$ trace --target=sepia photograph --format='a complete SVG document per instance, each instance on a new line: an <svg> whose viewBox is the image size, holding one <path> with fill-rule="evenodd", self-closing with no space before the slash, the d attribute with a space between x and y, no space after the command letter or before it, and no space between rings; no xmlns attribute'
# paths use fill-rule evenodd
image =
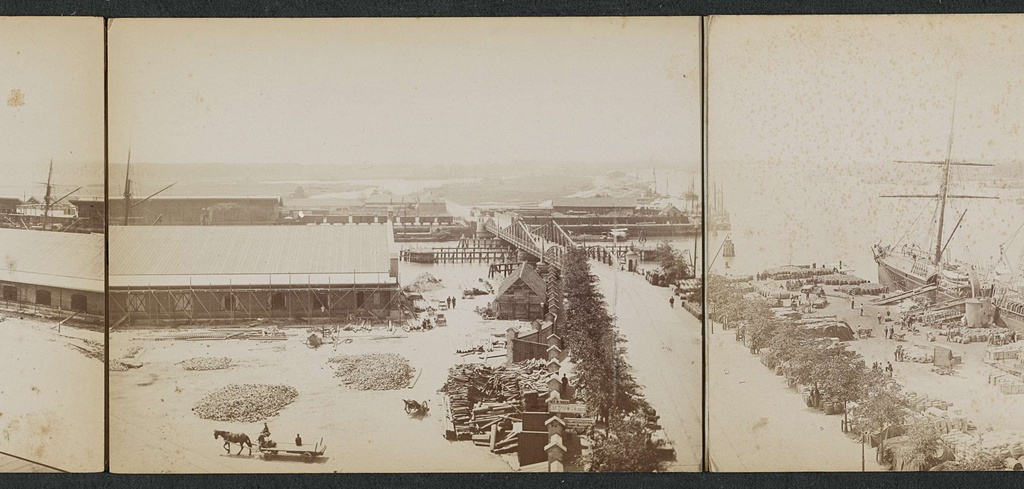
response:
<svg viewBox="0 0 1024 489"><path fill-rule="evenodd" d="M0 164L0 256L0 371L0 472L98 472L104 469L105 294L104 289L104 38L102 18L24 18L0 17L0 94L5 102L0 107Z"/></svg>
<svg viewBox="0 0 1024 489"><path fill-rule="evenodd" d="M969 16L713 17L707 21L708 49L706 182L708 211L707 300L708 465L713 472L1020 470L1024 461L1024 251L1024 116L1022 15L977 15Z"/></svg>
<svg viewBox="0 0 1024 489"><path fill-rule="evenodd" d="M110 469L122 473L698 471L702 469L703 277L701 139L701 21L697 18L114 20L108 23L109 122L108 215L109 227Z"/></svg>

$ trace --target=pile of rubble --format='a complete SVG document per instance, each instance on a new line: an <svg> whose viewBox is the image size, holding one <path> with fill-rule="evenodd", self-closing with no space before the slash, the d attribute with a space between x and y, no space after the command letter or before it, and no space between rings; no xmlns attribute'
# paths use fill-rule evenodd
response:
<svg viewBox="0 0 1024 489"><path fill-rule="evenodd" d="M286 385L250 384L231 384L206 396L193 408L193 412L199 417L218 421L251 423L265 420L270 417L275 416L285 407L297 398L298 394L296 388Z"/></svg>
<svg viewBox="0 0 1024 489"><path fill-rule="evenodd" d="M138 346L132 346L120 359L111 359L109 363L108 368L110 371L121 372L136 368L140 368L143 364L135 362L128 362L125 360L133 359L142 351L142 347Z"/></svg>
<svg viewBox="0 0 1024 489"><path fill-rule="evenodd" d="M216 370L229 368L232 362L232 359L228 357L195 357L179 362L185 370L196 371Z"/></svg>
<svg viewBox="0 0 1024 489"><path fill-rule="evenodd" d="M426 292L438 290L443 288L442 281L431 274L427 272L424 272L417 277L412 283L404 287L403 290L407 292Z"/></svg>
<svg viewBox="0 0 1024 489"><path fill-rule="evenodd" d="M331 357L328 362L336 365L335 376L343 379L343 383L359 390L390 390L406 388L413 376L413 369L405 357L392 353L378 354L346 355Z"/></svg>

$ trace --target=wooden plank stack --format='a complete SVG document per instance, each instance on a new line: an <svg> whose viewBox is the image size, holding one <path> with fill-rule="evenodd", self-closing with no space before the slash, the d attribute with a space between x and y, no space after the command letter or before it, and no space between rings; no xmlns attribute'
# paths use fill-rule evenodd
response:
<svg viewBox="0 0 1024 489"><path fill-rule="evenodd" d="M523 362L492 368L483 364L464 364L451 367L447 381L442 390L445 394L446 433L450 422L450 430L456 439L472 439L476 445L486 446L496 453L509 453L517 450L517 434L514 430L514 424L522 419L518 414L523 410L522 401L525 390L542 390L551 376L546 370L546 363L540 360L528 360Z"/></svg>

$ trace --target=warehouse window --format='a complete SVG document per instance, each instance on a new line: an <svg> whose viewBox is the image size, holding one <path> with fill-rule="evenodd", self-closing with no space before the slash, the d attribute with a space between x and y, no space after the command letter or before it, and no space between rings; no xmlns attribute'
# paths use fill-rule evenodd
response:
<svg viewBox="0 0 1024 489"><path fill-rule="evenodd" d="M286 309L287 305L286 297L284 293L278 292L272 294L271 299L271 310L282 310Z"/></svg>
<svg viewBox="0 0 1024 489"><path fill-rule="evenodd" d="M223 296L223 305L224 309L229 311L238 309L238 302L236 296L230 293Z"/></svg>
<svg viewBox="0 0 1024 489"><path fill-rule="evenodd" d="M180 311L191 312L193 308L192 303L192 297L190 293L181 293L173 295L174 301L174 311Z"/></svg>
<svg viewBox="0 0 1024 489"><path fill-rule="evenodd" d="M51 305L51 292L44 290L36 290L35 299L36 297L36 304L43 305L47 305L47 306Z"/></svg>
<svg viewBox="0 0 1024 489"><path fill-rule="evenodd" d="M79 312L87 312L88 306L88 301L85 295L81 294L73 294L71 297L71 310Z"/></svg>
<svg viewBox="0 0 1024 489"><path fill-rule="evenodd" d="M145 312L144 301L144 296L141 294L129 294L127 297L127 306L128 312Z"/></svg>
<svg viewBox="0 0 1024 489"><path fill-rule="evenodd" d="M325 310L330 307L329 294L324 292L320 292L315 294L315 298L314 307L318 309L323 308Z"/></svg>
<svg viewBox="0 0 1024 489"><path fill-rule="evenodd" d="M18 291L16 286L12 285L6 285L6 284L2 286L2 295L4 301L18 301Z"/></svg>
<svg viewBox="0 0 1024 489"><path fill-rule="evenodd" d="M365 300L365 292L359 291L356 295L356 308L361 308L364 306Z"/></svg>

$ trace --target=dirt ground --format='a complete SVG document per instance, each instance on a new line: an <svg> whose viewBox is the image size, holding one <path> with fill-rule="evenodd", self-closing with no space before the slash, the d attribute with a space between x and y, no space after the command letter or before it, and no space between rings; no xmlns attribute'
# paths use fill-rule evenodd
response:
<svg viewBox="0 0 1024 489"><path fill-rule="evenodd" d="M76 472L102 471L104 451L104 393L103 336L100 332L63 326L60 333L51 328L57 323L3 313L0 323L0 371L4 372L0 385L0 450L64 470ZM0 471L36 471L40 468L5 456L0 462Z"/></svg>
<svg viewBox="0 0 1024 489"><path fill-rule="evenodd" d="M110 414L111 470L117 472L489 472L517 470L515 456L498 456L467 441L446 442L438 391L446 379L448 368L454 364L484 361L475 355L463 357L454 352L488 340L516 322L482 320L472 309L486 304L493 296L462 300L460 291L468 285L483 288L477 278L486 277L487 265L422 265L402 263L402 282L411 282L424 270L441 279L444 289L423 293L426 300L435 301L451 296L459 297L456 309L445 312L450 325L425 332L397 332L398 339L372 339L387 334L380 331L347 334L353 342L310 349L302 343L308 334L303 326L287 330L287 341L224 340L220 341L155 341L152 329L111 333L111 359L118 359L134 346L143 348L133 359L143 367L110 374ZM651 287L638 276L603 268L595 269L605 285L616 272L620 275L619 324L629 341L630 358L652 404L661 414L664 427L676 446L678 459L669 470L697 470L700 465L700 323L681 308L669 309L667 289ZM245 433L254 441L263 424L218 422L201 419L190 411L202 397L230 383L289 384L297 389L300 397L267 422L275 439L289 441L298 433L307 444L322 439L328 447L325 459L309 464L283 457L266 461L234 446L229 456L212 436L214 428ZM408 358L420 376L412 389L385 391L357 391L341 385L326 362L330 355L395 352ZM175 363L197 356L230 357L236 361L230 369L190 372ZM404 413L402 399L430 400L432 410L424 420L411 419ZM503 357L489 361L500 365Z"/></svg>
<svg viewBox="0 0 1024 489"><path fill-rule="evenodd" d="M450 295L459 297L455 310L445 312L450 325L425 332L397 332L395 339L372 339L387 333L379 331L348 334L353 342L310 349L303 343L308 334L304 327L287 330L287 341L224 340L220 341L158 341L143 339L153 331L116 332L111 335L111 359L117 359L135 345L143 349L134 359L144 366L124 372L110 372L110 416L111 470L115 472L481 472L509 471L515 469L515 457L500 457L468 441L445 441L440 397L436 392L446 380L448 367L458 363L483 361L475 356L461 357L454 352L510 326L511 322L482 320L472 309L487 302L489 296L468 300L461 299L461 286L486 275L486 265L446 265L428 266L402 263L402 280L409 283L424 270L443 280L444 290L423 293L426 299L440 300ZM289 442L299 433L307 444L322 440L328 447L325 459L309 464L283 457L266 461L245 451L239 457L237 444L228 456L213 435L214 428L245 433L255 442L263 423L228 423L201 419L190 411L206 394L232 383L288 384L296 388L300 396L277 416L267 420L275 439ZM339 384L326 360L333 355L393 352L407 357L420 376L411 389L384 391L358 391ZM227 370L186 371L176 363L195 356L232 357L236 364ZM432 410L422 421L405 415L402 399L429 400Z"/></svg>
<svg viewBox="0 0 1024 489"><path fill-rule="evenodd" d="M984 362L987 343L958 344L946 341L944 336L938 336L935 342L928 342L927 333L937 334L938 330L923 327L919 333L908 333L903 342L884 338L884 325L879 325L877 318L878 311L884 317L887 311L891 311L894 318L898 316L897 306L873 307L868 303L873 297L859 297L855 299L855 309L851 310L848 297L828 289L835 297L828 297L831 303L825 310L825 314L835 314L848 321L852 328L870 327L874 330L872 338L854 340L848 343L850 348L861 353L869 366L875 361L892 363L894 371L893 376L906 390L953 403L952 410L959 410L982 431L989 429L998 430L1024 430L1024 395L1004 395L999 393L997 386L988 384L988 375L999 371ZM932 372L933 364L894 361L894 350L899 343L906 348L914 343L928 348L939 346L951 349L954 355L963 357L963 364L956 368L956 375L948 376ZM864 317L860 316L861 300L865 300Z"/></svg>

